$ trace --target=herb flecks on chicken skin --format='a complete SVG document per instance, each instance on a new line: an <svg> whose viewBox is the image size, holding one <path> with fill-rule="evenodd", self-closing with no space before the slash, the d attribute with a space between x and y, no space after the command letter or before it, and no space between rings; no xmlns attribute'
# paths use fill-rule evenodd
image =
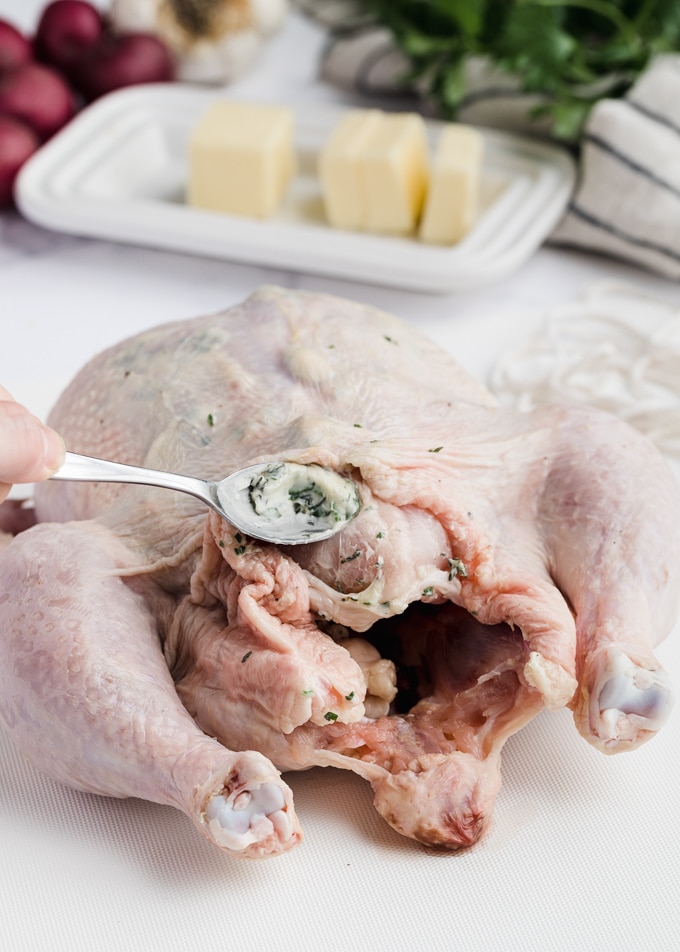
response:
<svg viewBox="0 0 680 952"><path fill-rule="evenodd" d="M352 769L372 783L377 809L396 830L426 843L455 848L473 843L487 827L500 784L500 751L506 739L540 711L570 705L582 736L607 753L633 748L659 729L672 704L671 688L652 651L674 624L680 587L680 504L674 479L652 444L621 422L599 411L555 406L524 414L502 408L443 351L400 322L369 307L323 295L266 288L223 314L160 327L123 342L90 361L64 393L50 419L73 451L214 479L260 459L316 463L355 478L364 504L357 518L332 540L279 549L244 537L189 497L150 488L55 482L37 488L38 525L19 534L0 554L4 662L0 674L0 716L21 750L45 773L81 789L166 803L185 811L210 840L234 855L262 856L284 851L301 839L291 794L279 772L321 765Z"/></svg>

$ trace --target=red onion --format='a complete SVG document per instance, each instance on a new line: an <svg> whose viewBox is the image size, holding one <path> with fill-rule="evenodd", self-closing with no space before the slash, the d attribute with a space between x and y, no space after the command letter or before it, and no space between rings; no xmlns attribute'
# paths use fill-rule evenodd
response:
<svg viewBox="0 0 680 952"><path fill-rule="evenodd" d="M16 118L30 126L42 140L47 139L69 121L75 113L74 95L63 78L55 71L39 64L29 63L0 78L0 113Z"/></svg>
<svg viewBox="0 0 680 952"><path fill-rule="evenodd" d="M0 76L23 65L32 59L32 48L29 42L13 25L0 19Z"/></svg>
<svg viewBox="0 0 680 952"><path fill-rule="evenodd" d="M81 60L100 43L104 30L103 20L99 10L83 0L55 0L45 7L38 24L35 40L36 56L42 61L60 70L68 77Z"/></svg>
<svg viewBox="0 0 680 952"><path fill-rule="evenodd" d="M36 151L40 144L39 140L34 131L25 124L13 117L0 115L0 208L11 205L13 201L13 188L16 177L24 162Z"/></svg>
<svg viewBox="0 0 680 952"><path fill-rule="evenodd" d="M88 101L122 87L145 83L173 81L174 75L174 64L165 44L154 35L142 33L130 33L107 37L92 54L80 63L74 76L74 83Z"/></svg>

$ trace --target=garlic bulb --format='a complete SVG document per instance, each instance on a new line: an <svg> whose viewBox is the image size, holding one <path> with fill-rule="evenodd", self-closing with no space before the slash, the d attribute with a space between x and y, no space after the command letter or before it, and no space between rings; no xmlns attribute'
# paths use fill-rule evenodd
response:
<svg viewBox="0 0 680 952"><path fill-rule="evenodd" d="M110 19L115 28L128 32L152 32L162 39L175 59L178 79L189 82L222 83L231 81L250 64L266 39L280 27L288 11L288 0L111 0Z"/></svg>

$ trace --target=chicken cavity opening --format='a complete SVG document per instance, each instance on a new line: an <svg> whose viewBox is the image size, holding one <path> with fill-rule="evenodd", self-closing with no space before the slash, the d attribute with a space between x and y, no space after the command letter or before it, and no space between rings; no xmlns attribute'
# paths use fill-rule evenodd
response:
<svg viewBox="0 0 680 952"><path fill-rule="evenodd" d="M365 713L367 718L374 720L388 715L409 713L423 700L435 696L450 703L466 694L468 707L484 707L485 699L498 692L501 677L512 671L512 677L505 677L506 694L516 691L529 651L521 632L505 624L483 625L464 609L449 602L440 605L414 602L400 615L376 621L370 629L358 635L347 626L321 619L317 620L318 627L347 650L361 668L366 681Z"/></svg>

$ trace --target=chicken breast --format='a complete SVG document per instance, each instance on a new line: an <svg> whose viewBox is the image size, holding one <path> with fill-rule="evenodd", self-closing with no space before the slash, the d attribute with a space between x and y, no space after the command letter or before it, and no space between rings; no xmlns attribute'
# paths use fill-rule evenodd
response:
<svg viewBox="0 0 680 952"><path fill-rule="evenodd" d="M368 306L318 294L264 287L239 306L214 316L166 325L139 335L93 358L63 394L49 419L72 451L215 479L262 459L319 464L355 479L363 502L359 515L331 540L282 548L249 539L190 497L143 487L54 482L41 485L35 494L38 525L19 533L0 554L4 662L0 671L0 718L22 751L44 772L72 786L106 795L141 797L183 809L210 840L233 855L262 856L281 852L301 840L291 794L280 773L320 765L352 769L373 785L375 807L397 831L427 843L454 849L474 843L487 827L500 784L501 749L506 739L544 708L571 707L580 734L607 754L633 748L657 732L673 704L671 687L652 650L675 624L680 586L680 498L674 478L653 446L628 426L601 411L555 406L524 414L503 408L447 354L403 323Z"/></svg>

